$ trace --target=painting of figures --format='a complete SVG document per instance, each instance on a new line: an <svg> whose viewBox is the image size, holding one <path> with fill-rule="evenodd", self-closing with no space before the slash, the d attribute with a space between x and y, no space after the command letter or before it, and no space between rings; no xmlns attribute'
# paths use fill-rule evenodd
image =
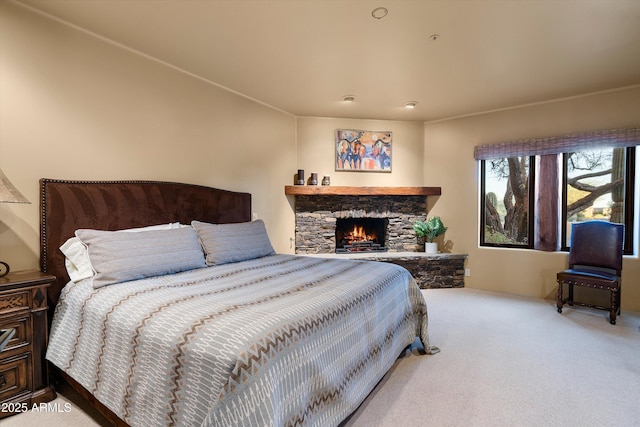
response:
<svg viewBox="0 0 640 427"><path fill-rule="evenodd" d="M391 163L392 153L391 149L392 141L392 133L387 131L367 131L359 130L337 129L335 137L336 163L336 171L391 172Z"/></svg>

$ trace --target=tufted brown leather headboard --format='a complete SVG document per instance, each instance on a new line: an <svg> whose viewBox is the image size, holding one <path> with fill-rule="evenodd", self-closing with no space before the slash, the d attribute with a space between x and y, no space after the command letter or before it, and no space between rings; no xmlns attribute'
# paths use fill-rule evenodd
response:
<svg viewBox="0 0 640 427"><path fill-rule="evenodd" d="M175 222L188 224L193 220L214 223L229 223L246 222L251 220L251 194L242 193L189 184L149 181L73 181L49 179L40 179L41 208L40 219L41 232L40 237L41 256L40 260L41 270L56 276L57 280L49 289L49 306L52 311L58 300L61 290L69 280L64 261L64 257L59 248L68 238L73 237L76 229L85 228L108 230L114 230Z"/></svg>

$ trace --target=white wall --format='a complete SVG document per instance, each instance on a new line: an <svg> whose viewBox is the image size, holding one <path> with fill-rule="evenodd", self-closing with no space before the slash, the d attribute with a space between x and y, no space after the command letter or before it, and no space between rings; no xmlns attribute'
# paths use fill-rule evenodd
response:
<svg viewBox="0 0 640 427"><path fill-rule="evenodd" d="M419 122L326 118L302 117L297 119L297 161L298 169L304 169L306 178L313 172L317 172L319 179L326 175L331 176L331 185L364 186L423 186L423 124ZM371 172L335 171L335 129L351 129L377 131L392 131L392 169L391 173L383 172Z"/></svg>
<svg viewBox="0 0 640 427"><path fill-rule="evenodd" d="M478 165L473 156L473 149L476 145L518 139L549 136L637 126L640 115L640 87L630 89L464 118L424 124L425 153L431 154L424 158L425 183L441 182L443 194L431 213L441 215L449 228L445 237L452 242L453 252L470 254L466 266L471 269L471 277L466 278L466 285L470 287L540 297L555 298L557 288L555 274L566 267L567 254L562 252L552 253L528 250L479 248L479 198ZM623 268L623 309L640 310L640 287L636 286L640 273L640 262L637 257L625 257Z"/></svg>
<svg viewBox="0 0 640 427"><path fill-rule="evenodd" d="M39 178L89 180L145 179L185 182L253 193L253 211L264 219L276 251L286 251L294 220L283 190L296 166L295 117L264 106L171 68L93 37L4 1L0 5L0 168L30 201L30 205L0 204L0 259L9 263L13 270L39 268Z"/></svg>

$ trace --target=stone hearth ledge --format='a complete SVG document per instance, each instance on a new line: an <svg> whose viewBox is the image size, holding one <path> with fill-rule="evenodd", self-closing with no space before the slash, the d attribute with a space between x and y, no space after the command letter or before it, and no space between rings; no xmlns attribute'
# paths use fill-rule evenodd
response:
<svg viewBox="0 0 640 427"><path fill-rule="evenodd" d="M464 263L468 255L446 253L430 254L423 252L360 252L358 253L341 253L299 254L297 255L324 258L341 258L376 261L393 263L406 268L414 277L420 288L424 289L437 288L464 288Z"/></svg>

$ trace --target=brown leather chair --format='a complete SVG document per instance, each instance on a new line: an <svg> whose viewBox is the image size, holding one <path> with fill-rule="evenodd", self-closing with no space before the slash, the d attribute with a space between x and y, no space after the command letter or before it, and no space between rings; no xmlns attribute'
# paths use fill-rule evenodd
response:
<svg viewBox="0 0 640 427"><path fill-rule="evenodd" d="M564 304L585 306L609 311L611 324L616 324L616 315L620 313L621 291L621 279L624 225L596 220L573 224L569 257L569 268L557 274L558 289L557 310L560 314ZM579 286L610 291L610 306L606 307L598 305L573 301L573 286ZM563 300L563 284L568 284L568 298Z"/></svg>

